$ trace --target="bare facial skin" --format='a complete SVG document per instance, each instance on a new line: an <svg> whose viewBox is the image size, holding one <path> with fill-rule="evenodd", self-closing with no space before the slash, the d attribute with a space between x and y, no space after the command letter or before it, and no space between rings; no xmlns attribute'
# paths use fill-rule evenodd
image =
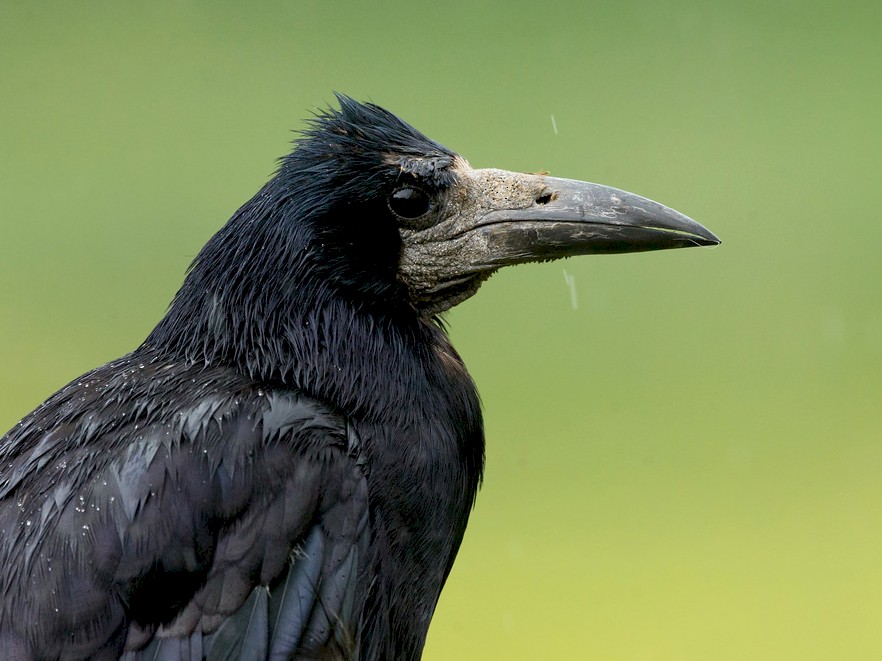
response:
<svg viewBox="0 0 882 661"><path fill-rule="evenodd" d="M410 289L413 300L430 313L443 312L474 294L482 282L503 266L592 253L626 252L718 243L716 237L686 216L645 198L613 188L591 183L495 169L474 169L458 156L450 168L456 179L434 211L438 218L425 229L401 229L403 244L398 273Z"/></svg>

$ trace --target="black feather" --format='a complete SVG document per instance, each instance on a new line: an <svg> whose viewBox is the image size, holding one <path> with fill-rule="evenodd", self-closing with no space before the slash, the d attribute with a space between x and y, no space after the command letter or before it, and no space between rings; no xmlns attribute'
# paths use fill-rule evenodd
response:
<svg viewBox="0 0 882 661"><path fill-rule="evenodd" d="M400 237L385 203L389 188L406 179L441 191L451 184L454 154L379 107L339 97L340 107L317 116L273 178L201 250L168 312L139 349L68 384L6 434L0 448L0 659L147 659L418 658L439 592L459 546L483 467L483 434L477 392L441 328L415 308L396 273Z"/></svg>

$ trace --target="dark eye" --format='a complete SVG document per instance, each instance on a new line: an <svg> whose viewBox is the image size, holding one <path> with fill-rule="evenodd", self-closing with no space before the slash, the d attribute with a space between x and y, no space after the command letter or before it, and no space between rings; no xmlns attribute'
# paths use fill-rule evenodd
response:
<svg viewBox="0 0 882 661"><path fill-rule="evenodd" d="M406 186L397 189L388 197L388 205L391 211L402 220L416 220L427 214L432 209L432 200L424 191L418 188Z"/></svg>

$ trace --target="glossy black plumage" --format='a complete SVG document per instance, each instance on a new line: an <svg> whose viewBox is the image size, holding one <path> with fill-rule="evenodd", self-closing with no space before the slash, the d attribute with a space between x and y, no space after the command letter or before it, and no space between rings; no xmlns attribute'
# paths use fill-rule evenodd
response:
<svg viewBox="0 0 882 661"><path fill-rule="evenodd" d="M643 198L593 184L492 170L473 170L463 159L377 106L339 97L341 108L319 115L271 180L203 247L165 317L137 350L70 383L19 423L0 442L0 656L19 660L129 659L414 659L420 656L435 604L459 547L483 469L484 440L478 393L435 315L471 295L490 274L503 265L589 252L612 252L713 244L719 240L691 219Z"/></svg>
<svg viewBox="0 0 882 661"><path fill-rule="evenodd" d="M381 155L390 148L419 153L441 149L390 115L344 99L344 111L321 116L274 178L204 247L165 318L140 349L69 384L9 432L0 445L0 561L7 569L0 579L0 649L2 658L117 658L128 639L127 659L156 658L240 658L285 658L295 651L312 658L412 658L418 656L438 593L458 547L481 472L484 445L476 390L441 329L415 313L395 275L396 228L382 226L386 198L376 199ZM363 159L352 152L347 136L334 131L346 125L373 133L359 137ZM160 625L171 639L148 641ZM359 217L347 217L351 203L362 207Z"/></svg>

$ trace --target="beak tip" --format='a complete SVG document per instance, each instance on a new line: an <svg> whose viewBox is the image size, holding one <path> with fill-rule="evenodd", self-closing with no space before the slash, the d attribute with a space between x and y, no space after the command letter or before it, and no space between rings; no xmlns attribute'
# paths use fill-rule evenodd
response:
<svg viewBox="0 0 882 661"><path fill-rule="evenodd" d="M688 245L701 246L716 246L721 244L721 239L701 224L691 218L671 209L665 208L666 213L657 215L656 218L664 218L666 222L660 224L663 228L675 231L688 240Z"/></svg>
<svg viewBox="0 0 882 661"><path fill-rule="evenodd" d="M705 230L699 243L703 246L717 246L721 245L722 241L714 234L705 228L702 228Z"/></svg>

